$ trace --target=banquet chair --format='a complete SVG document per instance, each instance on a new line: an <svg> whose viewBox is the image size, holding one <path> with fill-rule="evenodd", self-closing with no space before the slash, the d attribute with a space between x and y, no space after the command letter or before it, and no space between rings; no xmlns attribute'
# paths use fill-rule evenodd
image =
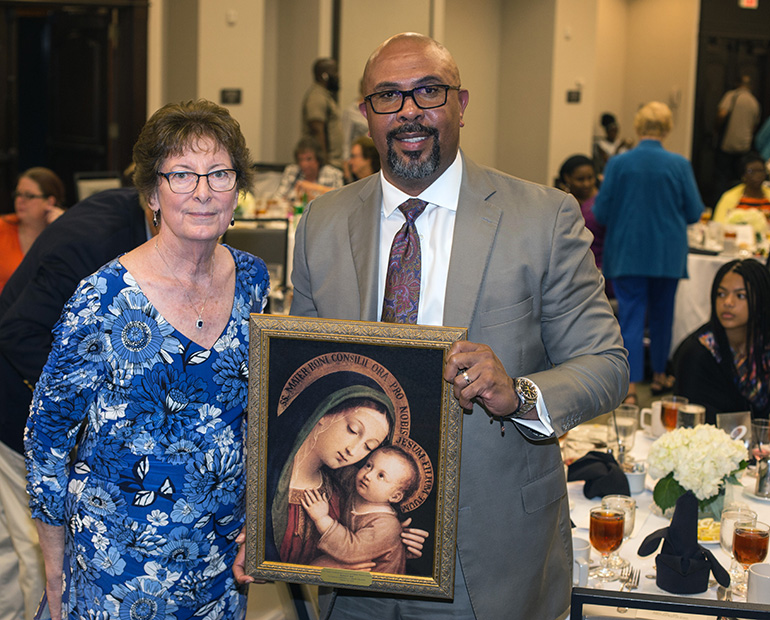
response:
<svg viewBox="0 0 770 620"><path fill-rule="evenodd" d="M223 237L223 242L233 247L250 253L263 259L268 267L273 288L285 287L287 283L287 261L289 222L284 218L260 218L251 220L239 220L235 226L227 230Z"/></svg>
<svg viewBox="0 0 770 620"><path fill-rule="evenodd" d="M109 189L118 188L122 187L122 182L120 173L116 171L88 171L86 172L74 172L74 178L78 202L96 193Z"/></svg>

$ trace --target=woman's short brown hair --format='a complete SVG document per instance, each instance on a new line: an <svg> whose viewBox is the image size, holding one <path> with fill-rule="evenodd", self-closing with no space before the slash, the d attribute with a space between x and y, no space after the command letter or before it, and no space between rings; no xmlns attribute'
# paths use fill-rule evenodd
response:
<svg viewBox="0 0 770 620"><path fill-rule="evenodd" d="M378 173L381 167L379 153L376 148L373 139L367 136L361 136L354 141L352 145L359 145L361 148L363 159L370 161L373 173Z"/></svg>
<svg viewBox="0 0 770 620"><path fill-rule="evenodd" d="M135 164L133 179L139 194L148 201L158 186L160 167L171 156L179 155L202 139L209 138L229 153L233 168L238 172L237 190L247 190L251 187L254 175L250 154L239 124L226 108L204 99L165 105L154 113L143 127L133 149L133 160Z"/></svg>
<svg viewBox="0 0 770 620"><path fill-rule="evenodd" d="M33 167L23 172L18 178L28 178L33 181L39 186L42 193L46 198L53 196L56 201L56 205L60 207L64 207L65 201L65 187L63 182L55 172L45 167Z"/></svg>
<svg viewBox="0 0 770 620"><path fill-rule="evenodd" d="M670 132L673 126L673 116L669 107L664 103L656 101L652 101L640 108L635 117L634 122L634 128L638 136L643 137L665 138Z"/></svg>

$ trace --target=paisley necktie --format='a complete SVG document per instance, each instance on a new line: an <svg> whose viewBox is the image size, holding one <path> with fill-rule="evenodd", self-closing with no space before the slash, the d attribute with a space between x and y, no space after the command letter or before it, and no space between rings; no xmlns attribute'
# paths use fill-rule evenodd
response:
<svg viewBox="0 0 770 620"><path fill-rule="evenodd" d="M421 254L419 237L415 223L416 218L421 215L428 203L417 199L409 199L398 207L407 220L394 237L389 258L381 321L386 322L417 324L421 274Z"/></svg>

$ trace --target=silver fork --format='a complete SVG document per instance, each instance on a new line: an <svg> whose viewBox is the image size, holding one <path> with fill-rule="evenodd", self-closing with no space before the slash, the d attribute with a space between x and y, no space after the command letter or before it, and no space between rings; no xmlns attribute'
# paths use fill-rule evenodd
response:
<svg viewBox="0 0 770 620"><path fill-rule="evenodd" d="M632 570L630 564L626 564L628 565L623 566L619 576L619 580L621 584L620 591L622 591L631 576Z"/></svg>
<svg viewBox="0 0 770 620"><path fill-rule="evenodd" d="M621 593L624 589L631 591L638 588L640 576L640 569L632 569L626 581L621 585L620 589ZM629 609L626 607L618 607L617 611L621 613L626 613Z"/></svg>
<svg viewBox="0 0 770 620"><path fill-rule="evenodd" d="M621 590L624 588L630 591L637 589L639 585L640 575L640 569L633 569L628 579L621 588Z"/></svg>

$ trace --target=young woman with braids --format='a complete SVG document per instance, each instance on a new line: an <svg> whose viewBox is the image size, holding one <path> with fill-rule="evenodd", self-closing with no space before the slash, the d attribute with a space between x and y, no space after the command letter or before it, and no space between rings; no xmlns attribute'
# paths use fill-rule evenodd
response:
<svg viewBox="0 0 770 620"><path fill-rule="evenodd" d="M715 424L716 413L751 410L753 418L767 418L770 411L770 307L770 270L754 259L730 261L720 268L715 277L711 292L711 320L686 338L675 353L676 383L673 393L688 397L690 401L706 406L706 423Z"/></svg>

